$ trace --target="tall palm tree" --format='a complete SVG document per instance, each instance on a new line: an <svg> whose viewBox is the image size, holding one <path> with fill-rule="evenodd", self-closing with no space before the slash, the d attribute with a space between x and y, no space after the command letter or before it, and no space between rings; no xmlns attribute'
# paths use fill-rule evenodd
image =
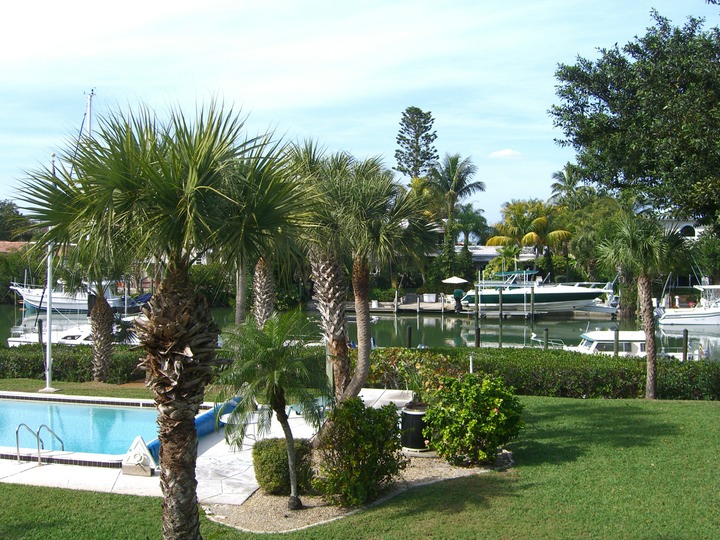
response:
<svg viewBox="0 0 720 540"><path fill-rule="evenodd" d="M160 482L163 494L163 538L200 539L195 472L198 437L193 422L216 364L216 346L219 331L205 299L196 293L188 272L193 261L229 235L227 217L222 210L227 197L222 195L224 175L244 149L239 137L244 123L233 110L214 103L198 110L196 119L189 121L180 110L171 110L167 121L159 122L147 106L128 113L114 112L101 119L95 139L83 141L76 152L67 150L65 159L78 169L77 180L56 182L42 174L30 176L25 198L33 204L32 217L49 228L42 240L68 246L71 242L90 255L103 253L108 257L123 244L148 260L155 256L166 265L163 280L145 310L147 322L137 324L137 334L146 353L139 366L146 370L158 412L160 451Z"/></svg>
<svg viewBox="0 0 720 540"><path fill-rule="evenodd" d="M352 377L340 400L357 396L366 380L369 372L370 342L369 289L370 268L376 264L383 264L395 259L401 254L424 255L436 247L436 236L433 231L433 225L426 219L420 199L393 181L392 173L385 169L379 157L351 163L350 174L338 176L332 196L340 215L342 241L352 256L351 280L353 289L357 324L358 352L356 366Z"/></svg>
<svg viewBox="0 0 720 540"><path fill-rule="evenodd" d="M432 170L429 176L429 182L438 192L442 194L446 202L447 219L453 219L456 203L477 192L485 190L485 184L481 181L470 181L477 171L477 167L472 162L470 157L462 159L460 154L446 154L440 164Z"/></svg>
<svg viewBox="0 0 720 540"><path fill-rule="evenodd" d="M636 278L642 327L646 337L647 373L645 398L655 399L656 383L656 348L654 312L652 304L651 279L659 273L663 266L667 256L667 243L662 228L654 218L627 212L620 215L615 222L612 234L598 245L600 259L607 267L629 273Z"/></svg>
<svg viewBox="0 0 720 540"><path fill-rule="evenodd" d="M235 361L218 378L219 385L231 387L240 397L238 404L232 413L233 421L226 425L226 435L233 444L241 447L248 425L253 417L257 418L259 436L269 431L272 411L281 425L286 439L291 491L287 507L292 510L303 508L298 492L294 438L288 419L288 408L292 405L299 405L305 418L316 428L320 426L323 398L329 396L330 390L324 368L324 351L319 347L307 347L307 340L315 327L301 311L272 314L261 329L253 319L225 333L225 346ZM269 405L270 410L257 407L257 403Z"/></svg>
<svg viewBox="0 0 720 540"><path fill-rule="evenodd" d="M222 206L226 221L227 236L222 239L220 256L235 267L237 288L235 322L239 325L244 319L245 310L244 301L248 262L256 261L254 285L255 289L255 316L264 321L272 312L275 293L270 255L274 253L275 260L292 251L293 240L302 228L309 226L310 212L315 196L308 186L298 181L290 162L286 157L287 147L282 141L276 141L268 134L245 142L246 151L236 159L226 176L223 188L228 197Z"/></svg>
<svg viewBox="0 0 720 540"><path fill-rule="evenodd" d="M305 229L305 236L313 281L313 292L320 318L320 324L327 347L328 358L332 366L335 401L339 401L350 380L350 368L346 308L347 283L342 258L342 249L340 245L340 232L341 222L339 218L337 204L332 197L333 189L339 177L348 173L352 159L348 154L340 152L329 156L312 140L292 146L289 153L296 174L317 193L314 215L314 221L318 226Z"/></svg>

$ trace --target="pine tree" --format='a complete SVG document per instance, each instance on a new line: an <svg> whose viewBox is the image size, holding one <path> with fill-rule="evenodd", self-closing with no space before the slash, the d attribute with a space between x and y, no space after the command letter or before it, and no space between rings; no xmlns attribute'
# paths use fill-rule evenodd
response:
<svg viewBox="0 0 720 540"><path fill-rule="evenodd" d="M417 178L427 175L438 159L437 151L432 144L437 137L436 132L432 130L434 120L430 112L424 112L415 106L410 106L403 112L398 135L396 141L400 148L394 153L398 164L394 169L413 178Z"/></svg>

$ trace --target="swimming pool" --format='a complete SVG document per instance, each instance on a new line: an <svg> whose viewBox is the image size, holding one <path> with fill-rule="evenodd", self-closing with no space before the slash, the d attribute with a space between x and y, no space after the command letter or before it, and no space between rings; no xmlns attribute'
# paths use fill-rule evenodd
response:
<svg viewBox="0 0 720 540"><path fill-rule="evenodd" d="M157 411L153 406L137 407L60 402L56 401L30 401L10 399L1 399L0 404L0 446L16 447L16 429L23 422L35 433L43 424L47 426L61 438L65 446L65 451L101 454L126 454L136 436L140 435L147 443L157 437ZM35 448L37 444L35 437L26 429L21 428L19 432L20 448ZM40 435L46 450L60 450L61 445L44 429Z"/></svg>

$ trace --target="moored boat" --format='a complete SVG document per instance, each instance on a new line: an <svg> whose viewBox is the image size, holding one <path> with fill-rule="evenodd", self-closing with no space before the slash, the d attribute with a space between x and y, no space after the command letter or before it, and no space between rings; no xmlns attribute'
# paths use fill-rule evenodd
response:
<svg viewBox="0 0 720 540"><path fill-rule="evenodd" d="M501 303L503 312L511 312L529 313L533 310L537 313L547 313L572 312L578 310L594 311L603 304L602 297L612 293L612 283L605 284L601 287L581 284L547 284L528 279L538 273L534 271L502 272L497 276L507 278L503 281L486 281L477 284L479 311L500 311ZM466 292L461 301L463 308L474 310L476 302L476 290L472 289Z"/></svg>
<svg viewBox="0 0 720 540"><path fill-rule="evenodd" d="M641 330L626 331L602 330L595 330L582 333L580 343L575 346L564 345L563 350L578 352L585 354L600 354L610 356L615 356L617 339L617 356L632 356L643 357L647 356L646 347L646 333ZM677 360L683 360L683 353L679 350L671 350L661 347L658 340L658 357L673 358ZM704 356L697 351L687 351L687 360L699 360Z"/></svg>
<svg viewBox="0 0 720 540"><path fill-rule="evenodd" d="M52 289L52 311L63 313L87 313L92 306L94 295L85 290L73 291L68 291L61 289ZM26 308L39 311L45 309L49 296L47 288L39 287L31 287L13 283L9 288L15 291L23 298L23 302ZM116 312L124 312L127 308L128 313L136 312L140 309L134 299L112 294L108 288L104 294L111 308Z"/></svg>
<svg viewBox="0 0 720 540"><path fill-rule="evenodd" d="M701 291L701 299L696 305L687 307L664 308L659 306L656 311L658 325L665 325L689 326L704 325L720 325L720 285L696 285L695 288Z"/></svg>

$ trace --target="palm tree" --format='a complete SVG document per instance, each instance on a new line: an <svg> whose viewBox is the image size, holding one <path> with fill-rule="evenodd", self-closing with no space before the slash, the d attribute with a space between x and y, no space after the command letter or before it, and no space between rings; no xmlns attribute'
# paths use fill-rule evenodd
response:
<svg viewBox="0 0 720 540"><path fill-rule="evenodd" d="M568 162L562 170L557 171L552 174L552 180L555 180L551 185L552 194L549 202L566 207L571 210L576 210L594 193L594 189L590 186L579 184L582 180L580 168L576 165Z"/></svg>
<svg viewBox="0 0 720 540"><path fill-rule="evenodd" d="M320 323L327 346L328 357L333 367L333 381L335 400L339 401L350 380L350 363L348 345L347 319L345 306L347 289L347 283L342 262L340 242L340 222L338 217L337 206L331 195L332 189L338 178L349 171L352 158L343 152L326 157L323 150L313 141L306 141L301 145L292 145L289 156L297 176L317 192L314 221L319 226L305 229L305 235L314 286L313 290L320 316Z"/></svg>
<svg viewBox="0 0 720 540"><path fill-rule="evenodd" d="M484 210L475 210L471 204L460 205L457 217L457 227L459 231L463 233L464 239L464 244L465 248L469 248L469 238L471 234L475 234L482 241L489 231L489 227L487 221L483 215Z"/></svg>
<svg viewBox="0 0 720 540"><path fill-rule="evenodd" d="M298 181L294 170L286 157L287 147L280 140L275 142L270 134L257 138L245 142L246 151L232 165L230 173L226 175L224 189L229 196L221 208L226 215L228 234L222 241L221 257L235 267L237 288L235 321L237 325L244 320L247 262L256 261L254 285L255 289L255 316L264 319L271 315L275 295L270 254L275 253L275 259L291 252L292 242L302 228L309 226L310 209L314 203L315 196L306 184Z"/></svg>
<svg viewBox="0 0 720 540"><path fill-rule="evenodd" d="M100 120L95 139L85 139L76 150L64 152L64 157L78 172L77 179L60 179L37 173L25 184L25 199L32 204L31 216L49 230L43 235L43 243L56 242L61 248L77 242L77 250L109 257L123 245L148 260L156 256L166 267L161 283L145 310L147 322L137 324L137 334L146 353L139 366L146 370L158 412L160 451L160 482L163 494L163 538L201 539L197 503L195 471L198 439L193 420L204 398L205 386L212 380L219 331L205 299L197 293L188 273L193 261L229 235L227 216L223 210L227 196L222 196L223 181L230 165L244 149L238 140L244 122L233 112L213 102L208 108L200 108L194 121L187 120L181 111L170 111L169 119L161 123L146 106L127 114L115 112Z"/></svg>
<svg viewBox="0 0 720 540"><path fill-rule="evenodd" d="M429 182L445 199L447 207L447 218L452 220L456 203L477 192L485 190L485 184L481 181L471 181L477 170L476 166L472 163L471 158L462 159L460 154L446 154L440 165L432 170L429 176Z"/></svg>
<svg viewBox="0 0 720 540"><path fill-rule="evenodd" d="M385 168L379 158L371 158L351 163L350 174L339 176L331 193L340 217L342 241L352 256L351 280L353 289L357 324L358 352L356 366L352 377L340 400L357 396L366 380L369 372L370 340L369 284L371 265L388 263L402 254L424 255L436 247L432 224L426 219L420 199L393 181L392 173Z"/></svg>
<svg viewBox="0 0 720 540"><path fill-rule="evenodd" d="M625 272L637 279L637 287L642 327L646 336L647 373L646 388L646 399L654 399L656 387L656 348L654 312L652 304L651 278L659 273L667 257L667 244L662 228L656 220L646 216L627 212L620 215L615 222L611 235L599 244L598 248L601 260L607 267Z"/></svg>
<svg viewBox="0 0 720 540"><path fill-rule="evenodd" d="M226 435L233 444L241 446L248 426L254 416L258 420L258 436L269 431L272 411L281 425L286 439L291 491L287 507L292 510L302 509L302 503L298 495L297 474L294 439L288 419L288 406L299 405L304 415L317 429L320 425L323 399L331 394L324 368L324 351L319 347L307 347L307 339L315 327L300 311L274 314L266 320L262 328L251 318L245 324L225 332L225 346L235 360L220 376L217 384L229 387L240 396L238 403L232 414L233 421L227 424ZM269 405L270 410L256 407L258 403Z"/></svg>
<svg viewBox="0 0 720 540"><path fill-rule="evenodd" d="M573 235L568 231L554 226L553 220L554 214L550 208L545 215L535 218L530 225L530 230L523 237L521 244L533 246L535 253L534 269L537 269L537 263L540 252L546 253L550 261L547 270L552 273L552 260L550 250L552 247L560 245L570 239Z"/></svg>

